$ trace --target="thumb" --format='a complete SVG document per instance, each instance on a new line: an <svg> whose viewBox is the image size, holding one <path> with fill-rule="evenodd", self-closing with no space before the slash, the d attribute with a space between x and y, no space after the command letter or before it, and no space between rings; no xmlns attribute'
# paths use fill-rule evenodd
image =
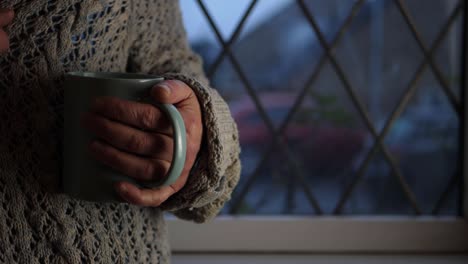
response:
<svg viewBox="0 0 468 264"><path fill-rule="evenodd" d="M152 96L157 102L165 104L177 104L190 99L195 96L192 89L187 85L183 82L176 80L167 80L157 84L157 85L152 88L151 93Z"/></svg>

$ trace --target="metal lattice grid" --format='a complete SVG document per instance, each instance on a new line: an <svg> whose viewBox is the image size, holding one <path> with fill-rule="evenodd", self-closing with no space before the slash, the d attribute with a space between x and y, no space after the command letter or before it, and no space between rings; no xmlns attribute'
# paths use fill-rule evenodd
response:
<svg viewBox="0 0 468 264"><path fill-rule="evenodd" d="M343 213L343 208L355 190L358 183L362 181L371 161L380 151L391 169L393 177L397 180L413 210L414 214L419 215L423 212L396 161L385 145L384 140L395 122L406 108L418 89L418 84L425 70L429 67L459 118L463 114L461 105L433 58L434 55L458 17L463 14L463 1L459 1L438 32L431 45L426 45L417 28L410 13L403 0L393 0L416 42L424 57L388 119L380 132L380 134L372 122L363 102L359 97L345 72L333 52L351 25L354 19L364 6L367 0L358 0L353 5L341 26L330 42L327 41L314 16L309 9L304 0L295 1L314 33L324 52L318 60L318 64L312 71L283 122L276 129L267 113L250 81L247 77L240 63L232 50L233 45L240 35L253 11L258 4L259 0L252 0L242 15L233 32L227 40L223 38L221 33L206 5L202 0L197 0L198 5L203 13L215 35L222 49L207 72L208 77L212 77L220 66L224 58L228 59L255 105L263 121L272 135L272 141L265 150L259 162L240 190L238 190L231 203L229 213L236 214L239 210L240 206L272 154L275 150L283 153L289 166L293 168L292 175L299 183L305 194L308 201L318 215L324 213L313 191L307 186L303 166L290 148L281 138L294 116L297 112L319 77L326 63L330 63L357 111L365 124L374 141L372 147L368 149L366 156L360 164L352 181L348 184L340 197L333 214L338 215ZM432 210L432 214L437 214L452 188L459 182L461 173L456 173L449 182Z"/></svg>

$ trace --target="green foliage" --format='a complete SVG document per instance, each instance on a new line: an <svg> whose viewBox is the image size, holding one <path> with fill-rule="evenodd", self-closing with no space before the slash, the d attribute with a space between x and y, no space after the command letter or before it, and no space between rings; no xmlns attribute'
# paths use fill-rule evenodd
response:
<svg viewBox="0 0 468 264"><path fill-rule="evenodd" d="M309 109L299 112L297 116L299 122L307 122L307 119L310 120L311 115L315 122L328 122L334 125L341 126L353 126L355 123L354 117L342 106L339 104L338 97L334 95L324 95L316 93L311 92L310 95L314 100L317 105L314 109Z"/></svg>

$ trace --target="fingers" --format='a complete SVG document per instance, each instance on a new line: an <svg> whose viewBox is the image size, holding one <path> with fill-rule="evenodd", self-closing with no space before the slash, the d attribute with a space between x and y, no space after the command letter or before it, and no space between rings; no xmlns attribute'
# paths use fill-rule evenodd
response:
<svg viewBox="0 0 468 264"><path fill-rule="evenodd" d="M140 189L132 184L124 182L119 182L115 187L117 191L123 199L129 203L142 206L153 206L151 207L159 206L171 196L176 192L171 186L165 186L155 189Z"/></svg>
<svg viewBox="0 0 468 264"><path fill-rule="evenodd" d="M180 190L185 184L188 178L190 171L191 166L184 168L184 169L181 175L177 181L173 184L169 186L163 186L159 188L151 189L141 189L128 182L120 182L115 185L115 188L120 197L129 203L141 206L148 206L155 207L159 206L164 202L171 196ZM189 164L193 164L194 158L190 158Z"/></svg>
<svg viewBox="0 0 468 264"><path fill-rule="evenodd" d="M169 186L163 186L159 188L151 189L141 189L128 182L120 182L113 186L122 199L129 203L141 206L148 206L155 207L159 206L164 202L171 196L179 191L186 183L192 166L196 158L196 154L191 154L188 152L186 161L189 165L184 168L178 180L173 184Z"/></svg>
<svg viewBox="0 0 468 264"><path fill-rule="evenodd" d="M0 27L3 27L9 25L13 20L14 16L14 12L13 10L5 9L1 9L0 7Z"/></svg>
<svg viewBox="0 0 468 264"><path fill-rule="evenodd" d="M82 121L83 126L99 138L119 149L140 155L148 156L163 160L170 162L172 161L171 151L173 148L173 141L172 137L158 133L145 132L117 122L108 119L95 114L86 113L83 118Z"/></svg>
<svg viewBox="0 0 468 264"><path fill-rule="evenodd" d="M141 157L121 151L106 143L101 141L93 141L89 147L91 154L95 159L112 168L132 178L143 180L159 180L166 176L170 166L170 163L164 160L150 159Z"/></svg>
<svg viewBox="0 0 468 264"><path fill-rule="evenodd" d="M161 111L156 107L149 104L134 102L113 97L98 97L93 102L90 110L110 119L139 128L166 134L172 136L172 127L169 118ZM169 80L161 83L156 86L151 90L151 94L154 98L156 102L176 105L184 120L186 128L187 134L198 133L200 130L198 126L201 122L201 112L198 101L192 89L183 82L174 80Z"/></svg>
<svg viewBox="0 0 468 264"><path fill-rule="evenodd" d="M153 131L170 135L172 134L172 128L169 119L157 108L151 105L142 103L125 100L114 97L97 97L91 105L91 111L92 111L109 119L117 121L138 128Z"/></svg>
<svg viewBox="0 0 468 264"><path fill-rule="evenodd" d="M100 97L93 104L91 110L94 116L86 121L91 128L90 130L105 142L98 141L92 144L93 152L97 159L115 169L131 177L144 180L159 179L165 177L170 166L168 161L172 160L172 129L169 120L164 113L152 105L124 100L111 97ZM199 151L203 132L202 118L199 102L192 89L183 82L172 80L167 80L152 88L150 95L156 102L175 105L181 114L185 124L187 136L187 151L186 162L182 174L174 184L154 189L141 189L129 183L123 182L116 184L116 190L124 200L130 203L143 206L158 206L184 186ZM132 154L146 155L152 151L156 151L157 159L148 159ZM151 139L152 135L160 133L167 135L166 139L162 136ZM134 128L142 128L146 130L157 131L157 133L149 133ZM163 156L160 152L165 152L171 156Z"/></svg>

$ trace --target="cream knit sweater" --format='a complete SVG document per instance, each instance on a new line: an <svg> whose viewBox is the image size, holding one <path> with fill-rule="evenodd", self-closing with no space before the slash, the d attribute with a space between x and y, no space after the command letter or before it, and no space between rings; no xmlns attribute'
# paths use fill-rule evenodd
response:
<svg viewBox="0 0 468 264"><path fill-rule="evenodd" d="M240 170L238 133L227 106L215 90L211 89L202 72L200 59L192 53L188 47L177 0L0 0L0 7L14 8L16 15L14 23L7 28L11 39L10 52L0 57L0 263L169 263L170 253L166 227L161 210L171 210L179 217L203 223L215 216L228 199L239 178ZM159 208L147 208L124 204L101 204L76 200L60 193L61 140L63 125L63 75L69 71L99 71L152 73L184 81L195 90L202 107L205 137L197 165L193 169L186 186Z"/></svg>

